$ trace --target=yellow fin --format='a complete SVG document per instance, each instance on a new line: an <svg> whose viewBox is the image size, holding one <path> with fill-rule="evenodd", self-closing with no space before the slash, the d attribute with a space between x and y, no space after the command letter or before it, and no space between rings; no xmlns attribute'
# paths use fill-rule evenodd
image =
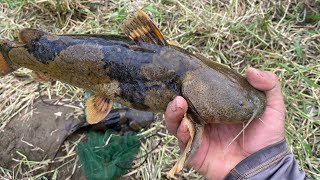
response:
<svg viewBox="0 0 320 180"><path fill-rule="evenodd" d="M187 117L185 113L183 120L186 124L189 131L190 137L190 138L185 148L179 158L175 165L172 168L167 174L167 178L170 179L176 179L174 174L180 172L183 168L189 152L191 151L192 143L194 139L196 132L196 130L193 122L188 118Z"/></svg>
<svg viewBox="0 0 320 180"><path fill-rule="evenodd" d="M166 46L168 44L164 38L162 34L152 21L147 14L137 7L133 5L133 6L136 11L136 13L130 18L126 21L123 27L124 33L134 41L137 43L142 42L147 42L155 44L160 45Z"/></svg>
<svg viewBox="0 0 320 180"><path fill-rule="evenodd" d="M95 124L99 122L105 118L109 113L111 111L113 102L110 100L104 97L98 96L92 96L87 100L86 105L86 119L89 124Z"/></svg>

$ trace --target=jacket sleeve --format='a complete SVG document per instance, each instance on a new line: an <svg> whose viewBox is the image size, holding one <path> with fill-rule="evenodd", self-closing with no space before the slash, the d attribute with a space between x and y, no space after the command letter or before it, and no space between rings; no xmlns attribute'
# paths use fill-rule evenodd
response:
<svg viewBox="0 0 320 180"><path fill-rule="evenodd" d="M285 180L289 179L296 180L307 179L305 172L299 170L299 167L285 140L279 142L262 149L251 155L242 161L233 169L229 173L225 178L226 180L245 179L255 180L270 179Z"/></svg>

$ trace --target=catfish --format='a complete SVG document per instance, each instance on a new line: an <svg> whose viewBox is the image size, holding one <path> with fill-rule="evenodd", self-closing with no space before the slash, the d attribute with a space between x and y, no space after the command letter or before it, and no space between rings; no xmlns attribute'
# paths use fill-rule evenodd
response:
<svg viewBox="0 0 320 180"><path fill-rule="evenodd" d="M251 86L243 76L231 69L199 55L192 54L182 48L169 44L148 16L140 9L134 7L136 11L123 25L123 30L126 36L93 34L89 35L84 34L72 35L55 35L35 29L22 29L19 34L19 41L0 40L0 75L3 76L21 67L27 68L56 80L88 90L93 91L96 95L88 100L86 106L87 121L91 124L99 123L112 109L112 102L117 102L129 107L144 111L161 112L165 111L168 103L178 96L184 97L188 104L188 110L185 116L191 137L185 149L177 163L167 175L172 177L183 168L184 164L189 162L195 154L201 143L204 125L210 123L243 123L259 117L265 109L266 103L265 94Z"/></svg>

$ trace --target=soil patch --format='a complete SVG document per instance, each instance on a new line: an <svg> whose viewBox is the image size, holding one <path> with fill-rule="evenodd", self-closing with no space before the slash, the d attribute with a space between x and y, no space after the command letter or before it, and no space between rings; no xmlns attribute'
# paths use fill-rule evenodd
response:
<svg viewBox="0 0 320 180"><path fill-rule="evenodd" d="M36 102L22 113L13 118L0 133L0 166L8 169L12 169L18 166L21 160L36 161L43 161L47 159L53 159L59 148L63 142L70 129L70 126L80 122L80 119L74 116L75 108L67 106L57 106L49 105L39 100ZM59 169L58 177L65 178L61 177L62 175L69 176L71 172L76 173L80 173L78 165L75 170L74 162L69 166ZM47 171L56 167L60 166L63 162L57 163L49 163L40 169L33 172L32 175ZM22 169L28 171L28 167L22 167ZM78 180L81 175L76 175Z"/></svg>

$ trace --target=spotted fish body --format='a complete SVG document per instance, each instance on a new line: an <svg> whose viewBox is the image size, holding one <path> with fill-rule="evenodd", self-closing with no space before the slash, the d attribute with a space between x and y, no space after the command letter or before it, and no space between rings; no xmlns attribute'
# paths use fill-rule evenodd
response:
<svg viewBox="0 0 320 180"><path fill-rule="evenodd" d="M265 99L263 93L253 88L241 75L226 67L191 54L180 48L173 46L164 46L148 43L142 43L138 48L130 38L119 36L79 35L70 35L58 36L31 29L22 30L19 37L26 42L20 43L1 41L1 52L7 62L15 67L24 67L41 72L57 80L86 89L94 91L98 95L140 110L163 112L170 101L176 96L180 95L186 98L189 104L189 111L198 123L215 122L243 122L249 119L256 110L263 111ZM30 36L30 34L37 34L37 36Z"/></svg>

